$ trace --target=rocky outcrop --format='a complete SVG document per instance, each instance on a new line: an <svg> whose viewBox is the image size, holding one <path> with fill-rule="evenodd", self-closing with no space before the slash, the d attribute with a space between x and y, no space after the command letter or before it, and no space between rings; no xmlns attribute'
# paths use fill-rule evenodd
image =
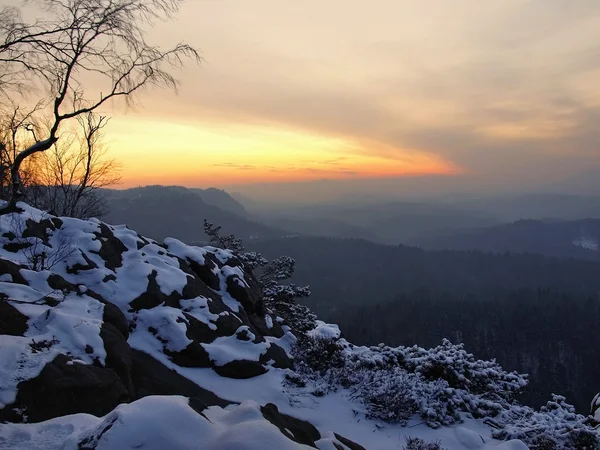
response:
<svg viewBox="0 0 600 450"><path fill-rule="evenodd" d="M52 392L60 396L70 392L78 398L64 406L68 412L104 413L118 402L137 399L141 390L146 395L163 392L159 382L136 387L136 380L145 379L135 367L132 351L148 353L158 349L166 360L176 367L211 368L221 376L239 379L251 378L266 373L270 367L290 367L290 358L280 346L266 342L265 337L280 338L285 334L278 324L269 328L262 305L262 294L254 279L246 281L241 262L229 252L220 249L191 247L171 238L161 245L124 227L115 227L93 220L60 219L25 207L23 212L2 216L1 245L21 243L29 250L0 251L0 274L6 286L0 289L0 331L2 335L24 337L28 335L43 342L47 366L39 366L39 373L16 383L14 404L5 406L3 410L23 410L28 419L51 417L53 413L45 407L37 408L28 392ZM77 330L78 320L70 311L81 299L101 316L93 318L80 318L90 325L86 333L96 334L95 343L88 342L90 335L71 336L70 326ZM86 385L94 396L99 395L108 403L101 407L89 402L84 392ZM80 372L82 384L70 386L71 374ZM49 373L58 376L67 384L57 389ZM25 339L20 345L21 358L27 358L29 350ZM41 255L34 268L31 261L33 248ZM232 352L227 352L227 345L244 344ZM20 291L11 288L7 283L23 285ZM103 388L111 389L112 395L100 395ZM131 336L139 350L132 350Z"/></svg>
<svg viewBox="0 0 600 450"><path fill-rule="evenodd" d="M64 355L60 354L43 368L42 372L37 377L19 383L18 393L15 402L8 408L0 412L2 420L15 421L40 422L56 417L79 413L87 413L99 416L107 414L120 404L131 400L126 388L113 370L92 365L79 363Z"/></svg>
<svg viewBox="0 0 600 450"><path fill-rule="evenodd" d="M228 384L260 377L272 371L291 367L291 359L286 350L296 338L265 312L262 302L263 294L255 279L244 272L242 263L230 252L214 248L191 247L171 238L161 244L141 236L124 226L114 227L95 220L85 221L68 218L57 218L22 205L24 211L0 215L0 359L10 370L0 371L0 422L40 422L71 414L86 413L102 418L78 439L79 449L101 449L106 436L117 436L115 429L131 420L131 415L153 414L134 405L163 405L203 428L228 416L273 424L279 431L278 440L313 446L323 437L312 424L281 413L275 405L241 404L227 399L227 388L218 395L202 385L201 379L211 385L221 377L229 379ZM340 439L331 439L336 448L349 447ZM236 417L236 409L245 411L249 416ZM214 442L231 437L215 434ZM264 433L273 433L273 428L266 427Z"/></svg>
<svg viewBox="0 0 600 450"><path fill-rule="evenodd" d="M0 302L0 335L23 336L28 328L27 323L28 317L21 313L6 300L2 299Z"/></svg>

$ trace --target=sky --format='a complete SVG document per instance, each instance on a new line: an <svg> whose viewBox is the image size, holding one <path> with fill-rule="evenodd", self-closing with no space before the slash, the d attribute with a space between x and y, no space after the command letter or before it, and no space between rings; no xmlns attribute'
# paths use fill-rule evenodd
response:
<svg viewBox="0 0 600 450"><path fill-rule="evenodd" d="M114 109L106 138L112 153L123 163L123 187L159 183L203 187L213 186L250 192L258 186L299 186L317 180L338 180L338 186L368 186L390 190L390 180L413 178L478 182L489 187L526 187L557 182L600 168L600 3L596 0L506 0L485 2L478 0L305 0L297 2L276 0L187 0L173 22L157 24L150 32L150 39L164 46L182 40L201 49L203 61L198 67L192 62L176 75L181 81L179 92L152 90L144 92L136 110Z"/></svg>

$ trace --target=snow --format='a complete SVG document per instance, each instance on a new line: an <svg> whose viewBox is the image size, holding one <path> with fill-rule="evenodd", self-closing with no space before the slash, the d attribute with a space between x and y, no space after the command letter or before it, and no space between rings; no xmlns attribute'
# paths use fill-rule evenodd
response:
<svg viewBox="0 0 600 450"><path fill-rule="evenodd" d="M0 448L19 450L32 449L59 450L76 450L78 442L86 438L94 439L112 422L111 427L97 439L97 450L127 450L131 449L158 450L168 449L177 450L207 449L232 450L262 450L267 448L296 450L311 448L293 442L285 437L279 430L262 416L259 402L248 400L228 408L211 407L203 411L204 417L190 408L186 398L177 396L149 396L132 403L121 405L103 418L82 414L63 417L36 424L0 425ZM441 440L443 446L449 450L526 450L526 446L519 441L498 442L485 437L487 428L479 422L472 421L462 426L433 430L417 424L411 424L412 428L393 427L375 428L373 423L366 421L357 421L345 403L336 402L337 398L329 398L325 408L311 409L305 412L316 425L334 426L337 433L363 444L370 449L398 449L406 436L420 437L428 441ZM335 449L333 432L322 432L322 439L316 442L319 449Z"/></svg>
<svg viewBox="0 0 600 450"><path fill-rule="evenodd" d="M169 252L183 259L187 259L198 262L199 264L204 265L205 263L205 257L206 251L202 248L194 246L189 246L174 238L165 238L164 243Z"/></svg>
<svg viewBox="0 0 600 450"><path fill-rule="evenodd" d="M36 377L47 363L51 361L60 353L72 356L90 364L96 360L103 364L106 357L104 346L99 334L102 322L103 304L85 295L79 296L72 294L60 299L58 305L51 307L39 301L52 291L45 282L44 293L26 285L11 284L3 282L0 286L0 292L7 295L9 303L28 318L28 329L24 337L2 336L0 353L0 408L15 401L18 382ZM45 279L46 275L22 269L21 273L26 279L35 280L37 285L41 285L39 274Z"/></svg>
<svg viewBox="0 0 600 450"><path fill-rule="evenodd" d="M187 322L181 310L175 308L164 306L158 306L154 308L141 310L137 315L137 322L136 333L149 331L156 338L161 340L167 350L171 351L178 352L186 348L192 341L186 337L186 328L185 323Z"/></svg>
<svg viewBox="0 0 600 450"><path fill-rule="evenodd" d="M338 325L334 324L329 324L319 320L317 320L317 326L312 330L308 332L308 335L312 337L317 337L327 339L337 339L341 337L341 332Z"/></svg>
<svg viewBox="0 0 600 450"><path fill-rule="evenodd" d="M273 343L284 349L288 355L292 356L291 355L293 345L298 341L295 335L289 331L284 331L284 335L280 338L276 338L272 336L265 336L265 338L268 342Z"/></svg>
<svg viewBox="0 0 600 450"><path fill-rule="evenodd" d="M268 314L265 318L265 322L268 329L272 329L273 327L273 321L271 316L269 315Z"/></svg>
<svg viewBox="0 0 600 450"><path fill-rule="evenodd" d="M181 311L185 312L193 317L206 324L212 329L216 330L216 325L214 322L218 319L219 315L211 313L208 307L208 300L204 297L196 297L196 298L184 300L180 300Z"/></svg>
<svg viewBox="0 0 600 450"><path fill-rule="evenodd" d="M572 241L573 245L578 246L582 248L594 251L599 251L599 245L597 240L593 238L581 237Z"/></svg>
<svg viewBox="0 0 600 450"><path fill-rule="evenodd" d="M435 430L424 425L420 419L412 420L406 428L398 424L392 425L366 419L364 415L364 405L350 399L350 393L343 390L320 397L316 397L301 389L292 390L283 386L283 380L287 370L271 369L266 373L252 379L234 380L223 378L210 369L180 367L174 364L163 354L154 356L168 367L173 369L200 386L213 392L222 398L238 402L250 400L262 405L269 403L275 403L281 412L309 422L316 426L323 435L332 430L339 434L360 444L369 449L398 450L399 444L404 442L405 436L415 436L430 440L441 440L443 447L449 450L461 450L466 449L459 439L464 439L465 431L458 431L462 437L457 436L458 428L472 430L480 436L478 445L471 450L522 450L528 448L519 441L501 442L492 438L490 428L478 420L465 418L464 423L459 426L445 427Z"/></svg>
<svg viewBox="0 0 600 450"><path fill-rule="evenodd" d="M240 360L259 361L261 355L265 353L270 345L267 341L256 344L252 341L256 338L250 331L249 326L240 326L234 335L216 338L212 343L206 344L201 344L208 353L211 360L215 362L219 367L235 360ZM244 335L248 336L249 340L240 340L237 335Z"/></svg>
<svg viewBox="0 0 600 450"><path fill-rule="evenodd" d="M134 312L129 303L148 290L148 276L154 273L162 294L182 293L190 275L181 270L179 259L204 264L209 252L224 266L212 268L220 283L216 293L230 310L219 314L233 314L241 311L241 305L226 292L226 283L229 276L243 286L247 285L241 268L227 265L233 256L231 252L211 247L193 247L168 237L162 246L152 240L138 249L141 238L136 232L123 226L108 226L114 237L124 245L121 266L111 270L99 253L103 241L97 237L104 225L100 221L63 218L63 225L57 230L47 230L49 248L37 238L25 238L51 253L62 247L68 250L50 270L19 270L30 286L13 284L10 275L0 275L0 293L5 294L12 305L28 318L28 330L25 337L2 336L0 350L0 407L14 402L19 382L33 378L59 353L68 354L78 364L105 363L106 353L100 335L104 305L89 295L92 290L119 307L129 321L136 325L127 340L131 347L148 353L169 368L223 398L242 404L225 408L211 407L204 411L205 417L195 412L184 397L148 397L120 406L103 418L82 414L63 417L37 424L0 424L0 449L53 449L76 450L78 442L87 437L98 439L97 449L191 449L250 450L272 448L285 450L308 448L292 442L262 416L259 406L274 402L283 413L311 422L323 435L317 445L321 450L335 449L333 431L370 449L399 449L408 435L441 442L449 450L521 450L526 447L518 441L501 442L491 438L491 429L479 421L466 418L463 424L433 430L414 420L406 427L366 419L364 406L343 389L317 398L306 389L289 387L284 381L289 371L270 367L266 373L251 379L235 380L221 377L213 369L176 366L163 350L181 351L192 341L187 337L184 312L215 329L218 316L209 310L211 300L202 296L180 300L180 308L163 305ZM272 343L290 353L296 338L285 325L282 338L266 336L264 342L254 342L256 336L241 322L234 335L219 337L203 346L217 366L236 360L259 361ZM21 203L24 213L0 215L0 234L16 229L15 223L31 218L37 221L53 217ZM319 321L309 335L326 339L339 339L339 326ZM53 273L80 287L79 293L64 293L50 288L48 278ZM24 252L11 253L0 247L0 256L29 268L33 265ZM43 300L46 296L59 303L51 308ZM273 328L273 318L265 316L267 328ZM76 263L86 268L73 273ZM111 428L99 436L111 422ZM356 347L355 352L368 350Z"/></svg>
<svg viewBox="0 0 600 450"><path fill-rule="evenodd" d="M37 424L25 425L0 425L0 448L16 449L77 450L77 443L85 439L96 444L95 450L166 450L193 450L197 449L218 450L263 450L269 448L281 450L302 450L311 448L294 442L284 437L277 427L264 419L256 402L247 401L238 406L233 406L226 409L215 407L208 408L201 416L189 406L187 398L176 396L149 396L128 404L121 405L102 419L83 414L55 419Z"/></svg>

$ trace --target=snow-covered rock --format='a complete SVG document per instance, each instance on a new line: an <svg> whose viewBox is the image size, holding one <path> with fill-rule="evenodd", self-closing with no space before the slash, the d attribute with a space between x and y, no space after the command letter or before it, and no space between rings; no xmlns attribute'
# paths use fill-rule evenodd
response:
<svg viewBox="0 0 600 450"><path fill-rule="evenodd" d="M171 238L161 243L145 238L123 225L113 226L97 221L55 217L20 203L21 212L0 215L0 440L0 449L225 449L398 449L409 434L431 441L441 440L444 449L519 450L526 447L519 441L502 442L492 438L492 430L481 421L465 417L461 425L433 430L418 422L410 422L410 428L369 419L363 404L340 390L316 398L308 389L290 388L290 351L297 338L282 322L265 311L262 292L254 277L245 272L243 263L231 252L213 247L193 247ZM340 339L339 327L321 322L310 334L313 338Z"/></svg>

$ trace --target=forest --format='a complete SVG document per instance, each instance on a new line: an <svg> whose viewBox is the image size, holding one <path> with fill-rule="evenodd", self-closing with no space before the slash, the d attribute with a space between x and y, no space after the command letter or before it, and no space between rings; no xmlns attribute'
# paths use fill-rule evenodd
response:
<svg viewBox="0 0 600 450"><path fill-rule="evenodd" d="M393 345L409 345L414 343L426 347L438 345L444 337L456 343L463 343L477 358L488 359L495 358L506 369L529 374L530 385L522 395L523 402L536 406L542 405L553 392L562 394L583 413L588 412L590 399L597 388L600 371L597 350L600 344L596 323L600 313L600 299L596 296L560 292L548 289L522 289L482 296L448 294L423 289L398 295L393 301L338 310L336 318L345 336L357 344L371 345L383 342Z"/></svg>

